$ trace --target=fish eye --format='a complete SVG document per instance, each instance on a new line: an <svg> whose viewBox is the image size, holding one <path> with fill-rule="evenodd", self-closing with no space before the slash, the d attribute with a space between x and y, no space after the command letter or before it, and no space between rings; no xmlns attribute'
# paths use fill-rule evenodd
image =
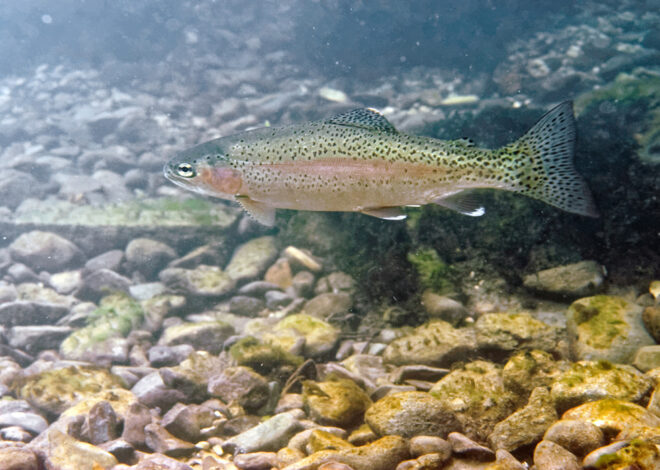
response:
<svg viewBox="0 0 660 470"><path fill-rule="evenodd" d="M195 172L193 169L192 165L191 165L187 163L183 163L178 165L176 170L178 175L185 178L191 178L195 176Z"/></svg>

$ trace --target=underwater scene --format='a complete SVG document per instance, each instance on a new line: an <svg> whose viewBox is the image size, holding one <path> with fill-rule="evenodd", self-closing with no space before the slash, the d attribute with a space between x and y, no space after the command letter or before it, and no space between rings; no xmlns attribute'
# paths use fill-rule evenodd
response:
<svg viewBox="0 0 660 470"><path fill-rule="evenodd" d="M170 0L160 1L29 0L2 3L0 23L0 470L660 470L660 1L656 0L434 0Z"/></svg>

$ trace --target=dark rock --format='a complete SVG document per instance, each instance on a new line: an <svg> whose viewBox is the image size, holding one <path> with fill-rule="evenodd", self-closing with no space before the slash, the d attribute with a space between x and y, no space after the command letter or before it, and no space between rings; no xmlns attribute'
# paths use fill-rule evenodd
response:
<svg viewBox="0 0 660 470"><path fill-rule="evenodd" d="M269 397L269 392L268 383L266 379L248 367L239 366L237 367L230 367L224 370L218 375L211 378L208 383L208 393L212 396L217 397L227 403L235 401L248 410L256 410L266 403Z"/></svg>
<svg viewBox="0 0 660 470"><path fill-rule="evenodd" d="M168 346L156 345L150 348L148 352L148 359L151 366L157 368L167 366L176 365L180 363L184 360L194 351L193 347L187 344L180 344L182 345Z"/></svg>
<svg viewBox="0 0 660 470"><path fill-rule="evenodd" d="M145 427L152 422L153 418L149 408L139 403L132 403L129 407L124 416L124 424L121 438L136 448L145 448Z"/></svg>
<svg viewBox="0 0 660 470"><path fill-rule="evenodd" d="M109 453L115 456L119 462L129 464L133 459L135 452L134 447L128 442L122 439L115 439L102 443L99 447Z"/></svg>
<svg viewBox="0 0 660 470"><path fill-rule="evenodd" d="M38 198L44 194L41 189L42 185L37 182L33 176L28 173L11 169L4 168L0 176L0 200L3 205L13 209L20 205L26 199L31 197Z"/></svg>
<svg viewBox="0 0 660 470"><path fill-rule="evenodd" d="M166 429L175 436L189 442L196 442L202 437L202 429L211 426L216 418L215 410L202 405L186 405L177 403L164 415L161 424Z"/></svg>
<svg viewBox="0 0 660 470"><path fill-rule="evenodd" d="M121 250L110 250L95 257L88 260L85 264L85 269L88 271L95 271L101 269L107 269L113 271L118 272L124 259L124 252Z"/></svg>
<svg viewBox="0 0 660 470"><path fill-rule="evenodd" d="M492 461L495 457L495 453L490 449L479 444L461 433L453 432L448 435L448 441L451 445L453 453L461 457L465 457L482 461Z"/></svg>
<svg viewBox="0 0 660 470"><path fill-rule="evenodd" d="M37 271L45 270L51 272L63 271L69 268L74 267L82 263L84 256L78 247L69 241L54 233L39 231L32 231L21 235L9 246L12 259L24 263L33 269Z"/></svg>
<svg viewBox="0 0 660 470"><path fill-rule="evenodd" d="M242 415L230 419L223 423L220 429L221 435L231 436L235 436L244 432L245 432L261 423L261 419L257 416L253 415Z"/></svg>
<svg viewBox="0 0 660 470"><path fill-rule="evenodd" d="M313 293L315 278L314 274L308 271L300 271L293 276L292 281L292 285L291 287L296 296L306 298L310 297Z"/></svg>
<svg viewBox="0 0 660 470"><path fill-rule="evenodd" d="M8 356L21 366L26 367L34 362L34 357L28 354L5 345L0 345L0 356Z"/></svg>
<svg viewBox="0 0 660 470"><path fill-rule="evenodd" d="M86 418L83 428L83 433L89 437L89 442L95 445L98 445L118 438L118 419L110 403L106 401L100 401L92 406Z"/></svg>
<svg viewBox="0 0 660 470"><path fill-rule="evenodd" d="M16 283L29 282L39 282L39 276L31 269L23 263L14 263L7 269L7 273Z"/></svg>
<svg viewBox="0 0 660 470"><path fill-rule="evenodd" d="M62 317L67 314L69 310L67 306L51 303L18 300L0 305L0 324L8 327L18 325L29 325L40 324L45 322L54 323Z"/></svg>
<svg viewBox="0 0 660 470"><path fill-rule="evenodd" d="M393 383L400 384L410 379L417 380L431 381L435 382L439 380L450 372L449 369L420 365L405 365L397 368L390 373L390 378Z"/></svg>
<svg viewBox="0 0 660 470"><path fill-rule="evenodd" d="M169 246L164 243L155 240L144 238L138 238L131 241L127 246L125 252L127 268L130 271L135 270L141 273L149 280L168 263L176 258L176 252Z"/></svg>
<svg viewBox="0 0 660 470"><path fill-rule="evenodd" d="M285 307L290 304L293 300L289 295L280 291L272 290L265 293L266 306L271 310L277 310L281 308Z"/></svg>
<svg viewBox="0 0 660 470"><path fill-rule="evenodd" d="M145 442L147 446L155 452L161 453L173 457L182 457L187 456L195 451L195 445L177 438L171 434L159 424L153 423L145 426Z"/></svg>
<svg viewBox="0 0 660 470"><path fill-rule="evenodd" d="M150 408L157 407L163 410L167 410L174 404L179 401L183 402L187 400L186 394L179 390L172 389L166 386L158 372L154 372L145 376L136 383L131 390L142 404ZM131 441L124 436L125 439Z"/></svg>
<svg viewBox="0 0 660 470"><path fill-rule="evenodd" d="M229 304L229 310L233 313L237 315L252 317L256 317L260 311L264 309L266 305L263 301L257 298L243 295L231 297ZM268 292L274 292L273 290Z"/></svg>
<svg viewBox="0 0 660 470"><path fill-rule="evenodd" d="M81 288L75 295L79 298L85 300L90 300L96 302L103 296L113 292L124 292L128 293L130 285L132 284L131 280L109 269L101 268L86 275L83 279Z"/></svg>
<svg viewBox="0 0 660 470"><path fill-rule="evenodd" d="M10 346L23 350L30 354L34 354L40 351L50 349L58 349L60 344L74 329L68 326L59 326L41 325L39 326L15 326L10 329L8 335Z"/></svg>

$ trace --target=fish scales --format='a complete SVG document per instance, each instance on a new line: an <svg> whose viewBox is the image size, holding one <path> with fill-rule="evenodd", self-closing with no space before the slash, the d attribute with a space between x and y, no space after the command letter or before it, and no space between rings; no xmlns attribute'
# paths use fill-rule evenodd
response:
<svg viewBox="0 0 660 470"><path fill-rule="evenodd" d="M198 193L237 201L258 220L267 224L274 223L274 208L325 211L355 211L389 219L403 219L400 207L435 203L469 215L481 215L484 211L469 190L476 188L500 189L518 192L539 199L567 211L595 217L596 212L587 187L573 167L575 128L571 104L566 101L545 115L528 133L512 144L493 150L479 148L467 140L446 141L399 132L381 115L370 109L359 109L322 121L278 128L259 129L206 142L176 156L165 166L165 175L175 183Z"/></svg>

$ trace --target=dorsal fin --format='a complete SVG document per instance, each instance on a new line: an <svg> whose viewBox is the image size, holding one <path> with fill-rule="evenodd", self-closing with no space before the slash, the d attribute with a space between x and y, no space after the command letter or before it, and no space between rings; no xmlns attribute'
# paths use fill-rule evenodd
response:
<svg viewBox="0 0 660 470"><path fill-rule="evenodd" d="M466 147L474 147L476 146L475 142L471 139L466 137L461 137L463 138L457 139L453 142L455 142Z"/></svg>
<svg viewBox="0 0 660 470"><path fill-rule="evenodd" d="M359 108L348 112L337 115L326 120L326 123L331 124L363 128L388 133L397 133L397 131L393 125L381 114L377 111L371 108Z"/></svg>

